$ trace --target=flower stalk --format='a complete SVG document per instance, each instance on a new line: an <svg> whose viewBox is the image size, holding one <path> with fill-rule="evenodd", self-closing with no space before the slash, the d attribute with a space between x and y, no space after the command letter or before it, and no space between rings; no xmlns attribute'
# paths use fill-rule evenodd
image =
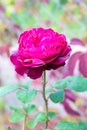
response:
<svg viewBox="0 0 87 130"><path fill-rule="evenodd" d="M48 99L46 97L46 92L45 94L46 86L46 71L44 71L43 74L43 93L42 91L44 102L45 102L45 106L46 118L46 124L45 128L48 128L48 120L49 122L48 117Z"/></svg>
<svg viewBox="0 0 87 130"><path fill-rule="evenodd" d="M27 115L26 115L24 120L22 130L26 130L26 119Z"/></svg>

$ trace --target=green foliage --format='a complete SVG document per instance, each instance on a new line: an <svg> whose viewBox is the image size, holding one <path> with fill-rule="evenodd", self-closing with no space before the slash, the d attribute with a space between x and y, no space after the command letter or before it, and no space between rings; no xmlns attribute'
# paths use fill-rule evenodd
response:
<svg viewBox="0 0 87 130"><path fill-rule="evenodd" d="M0 97L0 111L1 109L4 110L5 108L5 103L4 99Z"/></svg>
<svg viewBox="0 0 87 130"><path fill-rule="evenodd" d="M58 89L63 89L67 87L65 86L69 86L70 82L73 80L71 76L69 76L61 80L55 82L54 87Z"/></svg>
<svg viewBox="0 0 87 130"><path fill-rule="evenodd" d="M61 5L64 5L68 3L68 0L60 0Z"/></svg>
<svg viewBox="0 0 87 130"><path fill-rule="evenodd" d="M87 91L87 78L85 78L81 76L70 76L62 80L58 81L54 84L54 87L57 89L66 89L73 90L79 92L83 92Z"/></svg>
<svg viewBox="0 0 87 130"><path fill-rule="evenodd" d="M23 0L20 2L17 1L17 0L10 2L8 0L2 1L4 0L0 0L1 6L1 7L5 7L5 11L2 11L3 14L1 16L1 23L0 21L1 27L2 27L0 32L2 35L0 43L2 44L4 40L5 41L6 39L6 43L10 42L10 44L18 42L17 41L15 35L16 34L20 32L26 28L45 26L46 27L51 27L57 31L58 31L61 33L65 33L68 38L76 37L76 33L78 38L82 38L86 36L87 34L87 28L86 30L87 20L86 14L87 10L87 4L86 0L84 0L84 2L82 5L82 0L74 1L73 2L70 0L50 0L48 4L39 0L40 1L35 2L35 4L34 5L34 0ZM15 24L21 28L17 30L17 28L9 28L9 23L10 21L11 25L15 25ZM9 36L10 36L9 39L5 31L6 31L6 29L10 32L11 32ZM9 22L6 21L10 20L9 21ZM16 41L16 42L14 41L15 39ZM3 36L3 41L2 39ZM80 4L77 4L78 3ZM78 6L79 5L81 6Z"/></svg>
<svg viewBox="0 0 87 130"><path fill-rule="evenodd" d="M0 96L4 96L4 95L14 91L20 87L17 85L7 85L5 86L1 86L0 89Z"/></svg>
<svg viewBox="0 0 87 130"><path fill-rule="evenodd" d="M53 88L46 88L45 92L46 94L49 93L53 92Z"/></svg>
<svg viewBox="0 0 87 130"><path fill-rule="evenodd" d="M72 81L70 83L66 88L67 89L74 90L78 92L83 92L87 91L87 78L85 78L81 76L76 76L78 77L72 77Z"/></svg>
<svg viewBox="0 0 87 130"><path fill-rule="evenodd" d="M64 95L65 95L63 90L61 90L50 94L50 98L52 102L56 103L61 102L64 100Z"/></svg>
<svg viewBox="0 0 87 130"><path fill-rule="evenodd" d="M56 125L55 130L86 130L87 128L87 124L82 122L77 123L73 122L62 121L60 122Z"/></svg>
<svg viewBox="0 0 87 130"><path fill-rule="evenodd" d="M23 119L25 118L23 117L27 116L24 114L29 114L35 110L36 110L36 106L33 104L28 103L31 102L33 100L37 93L35 89L31 88L30 87L30 82L27 82L27 83L20 85L20 87L21 89L16 92L16 95L19 100L23 103L27 103L26 104L24 107L18 106L10 106L10 109L14 111L14 112L10 117L10 121L13 122L19 122ZM26 111L24 113L20 112L22 111Z"/></svg>
<svg viewBox="0 0 87 130"><path fill-rule="evenodd" d="M22 110L23 107L21 106L10 106L9 108L14 111L18 111Z"/></svg>
<svg viewBox="0 0 87 130"><path fill-rule="evenodd" d="M37 125L37 121L35 120L30 120L28 123L28 128L32 129Z"/></svg>
<svg viewBox="0 0 87 130"><path fill-rule="evenodd" d="M24 106L24 111L28 114L29 114L36 110L36 106L33 104L28 104L25 108Z"/></svg>
<svg viewBox="0 0 87 130"><path fill-rule="evenodd" d="M78 123L69 122L63 121L61 122L60 122L56 125L55 130L80 130L79 127Z"/></svg>
<svg viewBox="0 0 87 130"><path fill-rule="evenodd" d="M37 93L35 89L31 88L33 89L26 90L28 89L20 90L16 93L17 98L22 102L24 103L28 103L32 101L35 97Z"/></svg>
<svg viewBox="0 0 87 130"><path fill-rule="evenodd" d="M54 118L57 114L56 112L48 112L48 118L50 119Z"/></svg>
<svg viewBox="0 0 87 130"><path fill-rule="evenodd" d="M19 111L16 111L11 115L9 120L11 120L9 121L15 123L19 122L25 118L25 114L23 114L23 113Z"/></svg>
<svg viewBox="0 0 87 130"><path fill-rule="evenodd" d="M31 129L35 127L36 126L38 122L46 122L47 118L46 119L46 114L43 112L41 112L37 114L36 115L34 119L35 120L30 120L28 123L28 128L32 128Z"/></svg>
<svg viewBox="0 0 87 130"><path fill-rule="evenodd" d="M87 130L87 124L83 122L79 122L79 126L81 130Z"/></svg>
<svg viewBox="0 0 87 130"><path fill-rule="evenodd" d="M35 120L37 120L37 122L46 122L47 118L46 119L46 114L43 112L39 112L36 116Z"/></svg>
<svg viewBox="0 0 87 130"><path fill-rule="evenodd" d="M29 114L35 110L36 110L36 106L34 104L30 104L30 103L35 97L37 93L36 90L30 87L31 82L27 82L18 86L20 86L20 91L19 89L16 93L16 95L19 100L20 101L25 104L24 108L23 106L10 106L10 109L14 111L12 115L11 113L10 120L9 118L10 121L15 123L18 122L19 122L25 118L26 114Z"/></svg>
<svg viewBox="0 0 87 130"><path fill-rule="evenodd" d="M30 88L31 82L32 84L32 81L28 81L28 82L23 83L20 85L21 87L26 89Z"/></svg>

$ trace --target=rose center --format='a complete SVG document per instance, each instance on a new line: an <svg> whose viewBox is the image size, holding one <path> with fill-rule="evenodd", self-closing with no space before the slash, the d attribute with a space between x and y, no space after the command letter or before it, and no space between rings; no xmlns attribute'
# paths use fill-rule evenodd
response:
<svg viewBox="0 0 87 130"><path fill-rule="evenodd" d="M36 47L38 47L41 40L41 39L38 38L38 36L34 36L33 35L34 39L33 45Z"/></svg>

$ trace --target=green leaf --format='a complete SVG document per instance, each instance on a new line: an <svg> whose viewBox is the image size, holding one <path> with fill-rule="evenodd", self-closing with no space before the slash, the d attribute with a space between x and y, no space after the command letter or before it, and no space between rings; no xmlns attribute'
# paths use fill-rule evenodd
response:
<svg viewBox="0 0 87 130"><path fill-rule="evenodd" d="M46 119L46 114L43 112L41 112L37 114L35 120L38 122L46 122L47 118Z"/></svg>
<svg viewBox="0 0 87 130"><path fill-rule="evenodd" d="M79 122L79 124L80 130L87 130L87 124L83 122Z"/></svg>
<svg viewBox="0 0 87 130"><path fill-rule="evenodd" d="M32 101L36 95L37 94L36 90L32 89L28 89L30 90L19 90L16 94L17 98L22 102L24 103L28 103Z"/></svg>
<svg viewBox="0 0 87 130"><path fill-rule="evenodd" d="M28 89L30 86L32 82L33 81L29 81L20 85L23 86L21 87Z"/></svg>
<svg viewBox="0 0 87 130"><path fill-rule="evenodd" d="M60 121L62 122L59 122L56 126L54 130L80 130L79 125L78 123L69 122L65 121Z"/></svg>
<svg viewBox="0 0 87 130"><path fill-rule="evenodd" d="M30 120L28 123L28 128L32 128L31 129L35 127L36 126L38 122L46 122L47 118L46 119L46 114L43 112L41 112L37 114L36 115L34 120Z"/></svg>
<svg viewBox="0 0 87 130"><path fill-rule="evenodd" d="M0 110L4 110L6 106L4 99L1 97L0 98Z"/></svg>
<svg viewBox="0 0 87 130"><path fill-rule="evenodd" d="M45 92L46 94L49 93L53 92L53 88L46 88Z"/></svg>
<svg viewBox="0 0 87 130"><path fill-rule="evenodd" d="M9 122L14 122L15 123L19 122L25 118L25 115L19 111L14 112L12 115L11 115L9 120L11 121Z"/></svg>
<svg viewBox="0 0 87 130"><path fill-rule="evenodd" d="M48 112L48 118L52 119L53 118L58 114L55 112Z"/></svg>
<svg viewBox="0 0 87 130"><path fill-rule="evenodd" d="M67 89L74 90L78 92L82 92L87 91L87 78L85 78L81 76L74 76L76 77L72 77L72 81L70 82L66 88Z"/></svg>
<svg viewBox="0 0 87 130"><path fill-rule="evenodd" d="M87 124L83 122L77 122L79 123L72 122L62 121L60 122L56 125L55 130L86 130L87 128Z"/></svg>
<svg viewBox="0 0 87 130"><path fill-rule="evenodd" d="M54 88L59 89L66 89L73 90L79 92L83 92L87 91L87 78L85 78L81 76L70 76L62 80L57 81L54 85Z"/></svg>
<svg viewBox="0 0 87 130"><path fill-rule="evenodd" d="M20 106L10 106L9 108L14 111L19 111L23 108Z"/></svg>
<svg viewBox="0 0 87 130"><path fill-rule="evenodd" d="M30 120L28 123L28 128L32 129L37 125L37 121L35 120Z"/></svg>
<svg viewBox="0 0 87 130"><path fill-rule="evenodd" d="M20 87L16 85L8 85L6 86L1 86L0 89L0 96L4 96L4 95L16 90L17 89Z"/></svg>
<svg viewBox="0 0 87 130"><path fill-rule="evenodd" d="M64 100L64 95L65 97L64 91L60 90L62 91L58 91L54 93L50 94L50 98L52 102L56 103L61 102Z"/></svg>
<svg viewBox="0 0 87 130"><path fill-rule="evenodd" d="M54 87L58 89L63 89L67 87L72 80L72 78L73 77L69 76L67 78L60 80L56 82L55 81Z"/></svg>
<svg viewBox="0 0 87 130"><path fill-rule="evenodd" d="M36 110L36 106L33 104L28 104L28 106L24 108L25 112L28 114Z"/></svg>
<svg viewBox="0 0 87 130"><path fill-rule="evenodd" d="M64 5L68 3L68 0L60 0L60 2L63 6Z"/></svg>

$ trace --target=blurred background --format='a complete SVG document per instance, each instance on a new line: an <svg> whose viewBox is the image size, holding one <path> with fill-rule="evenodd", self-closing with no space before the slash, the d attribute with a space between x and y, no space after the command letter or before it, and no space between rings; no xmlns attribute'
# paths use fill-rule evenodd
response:
<svg viewBox="0 0 87 130"><path fill-rule="evenodd" d="M67 37L68 41L72 48L72 53L70 58L66 65L57 70L48 72L47 75L47 79L49 80L50 84L69 75L82 75L87 78L87 0L0 0L0 88L4 85L11 84L15 84L25 82L30 79L26 77L20 77L14 70L14 68L9 59L9 57L11 49L15 49L17 45L17 41L19 36L22 31L36 27L52 28L56 31L60 33L64 33ZM68 91L66 91L66 97L64 101L59 105L55 105L51 103L49 103L49 109L56 111L59 113L59 119L73 120L75 121L82 120L87 122L87 92L83 93L76 94L76 93ZM6 130L9 125L13 128L12 130L18 129L19 130L19 125L17 124L10 124L8 120L10 112L8 107L11 105L19 104L19 103L15 97L15 93L11 93L2 98L0 98L0 130ZM37 79L39 80L33 81L33 86L38 86L38 84L40 89L40 83L41 79ZM35 101L39 109L42 109L40 104L36 102L38 102L39 97L37 97L36 101ZM48 79L52 78L52 82ZM56 119L53 120L54 124ZM43 103L42 100L40 103L44 104Z"/></svg>

